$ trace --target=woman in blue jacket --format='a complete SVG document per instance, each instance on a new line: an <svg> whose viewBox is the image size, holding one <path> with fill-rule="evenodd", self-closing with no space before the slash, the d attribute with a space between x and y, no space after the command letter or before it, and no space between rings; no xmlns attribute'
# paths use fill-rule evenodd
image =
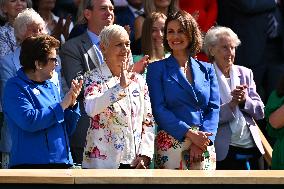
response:
<svg viewBox="0 0 284 189"><path fill-rule="evenodd" d="M59 41L52 37L47 35L38 35L40 36L27 38L22 44L20 55L20 61L22 68L17 72L17 76L9 79L6 85L4 93L4 112L7 119L7 123L11 133L11 137L13 142L11 152L9 168L66 168L71 167L73 163L69 147L69 142L68 138L74 130L80 115L79 110L78 103L76 103L76 99L82 87L82 82L73 81L70 89L62 101L57 88L50 80L57 63L56 54L56 50L60 45Z"/></svg>
<svg viewBox="0 0 284 189"><path fill-rule="evenodd" d="M148 67L147 80L154 117L158 125L158 132L156 138L156 149L157 153L155 162L156 168L185 169L215 169L216 163L215 156L215 152L213 144L216 134L219 116L219 91L214 69L212 64L201 62L193 58L200 49L202 42L201 35L196 22L192 16L186 12L182 11L178 11L177 13L168 15L165 25L164 46L167 51L171 52L171 56L163 60L152 63Z"/></svg>

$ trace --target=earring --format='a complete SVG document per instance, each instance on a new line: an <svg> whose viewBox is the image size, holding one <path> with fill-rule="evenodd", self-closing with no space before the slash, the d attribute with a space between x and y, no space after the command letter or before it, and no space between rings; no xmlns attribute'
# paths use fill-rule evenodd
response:
<svg viewBox="0 0 284 189"><path fill-rule="evenodd" d="M41 70L44 68L40 67L38 68Z"/></svg>

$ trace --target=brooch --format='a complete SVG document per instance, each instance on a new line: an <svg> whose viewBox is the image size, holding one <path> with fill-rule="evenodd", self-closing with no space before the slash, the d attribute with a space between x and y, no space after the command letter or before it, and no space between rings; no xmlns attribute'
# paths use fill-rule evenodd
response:
<svg viewBox="0 0 284 189"><path fill-rule="evenodd" d="M40 93L40 91L36 88L35 88L32 90L35 95L39 95Z"/></svg>

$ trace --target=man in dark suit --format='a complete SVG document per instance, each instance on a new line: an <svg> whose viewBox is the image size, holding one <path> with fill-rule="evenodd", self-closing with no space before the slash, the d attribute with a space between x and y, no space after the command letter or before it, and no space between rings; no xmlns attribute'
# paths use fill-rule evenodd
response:
<svg viewBox="0 0 284 189"><path fill-rule="evenodd" d="M64 44L60 52L60 57L62 62L63 72L67 82L67 84L70 88L71 81L78 76L83 74L88 71L100 66L103 62L102 54L99 48L99 35L101 30L106 26L113 24L114 20L114 7L110 0L86 0L84 10L84 14L87 24L87 31L81 35L77 37L71 39ZM89 119L87 115L84 110L83 99L83 94L78 98L80 103L81 115L77 128L71 139L71 149L73 158L75 163L81 163L82 161L83 151L87 130L89 126Z"/></svg>
<svg viewBox="0 0 284 189"><path fill-rule="evenodd" d="M277 82L284 72L284 50L283 46L284 42L283 25L283 15L281 15L279 6L280 0L229 0L231 1L223 0L219 0L219 12L220 14L218 23L231 28L236 33L240 39L242 44L238 47L236 57L235 64L245 66L253 70L255 78L257 89L264 103L273 89L275 89Z"/></svg>
<svg viewBox="0 0 284 189"><path fill-rule="evenodd" d="M128 4L126 7L122 7L116 8L115 12L116 20L115 22L119 25L124 26L128 25L130 28L130 39L132 43L134 40L134 22L136 17L142 15L144 12L142 2L142 0L127 0Z"/></svg>

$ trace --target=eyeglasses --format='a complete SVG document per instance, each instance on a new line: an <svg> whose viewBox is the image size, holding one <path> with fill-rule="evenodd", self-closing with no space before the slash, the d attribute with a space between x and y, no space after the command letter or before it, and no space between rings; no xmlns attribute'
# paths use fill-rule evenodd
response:
<svg viewBox="0 0 284 189"><path fill-rule="evenodd" d="M56 58L47 58L48 61L52 61L56 66L60 64L58 64L58 59Z"/></svg>

